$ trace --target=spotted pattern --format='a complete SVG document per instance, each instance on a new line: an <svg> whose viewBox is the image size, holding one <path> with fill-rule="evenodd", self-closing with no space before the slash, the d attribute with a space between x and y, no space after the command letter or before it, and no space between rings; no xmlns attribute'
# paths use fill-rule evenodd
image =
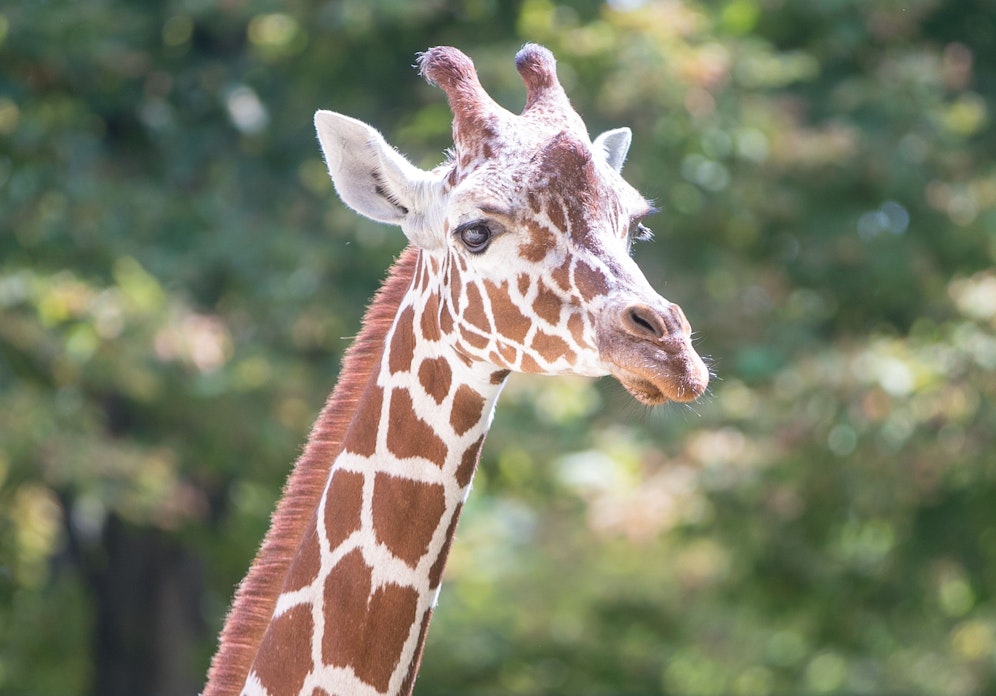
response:
<svg viewBox="0 0 996 696"><path fill-rule="evenodd" d="M527 110L519 117L500 110L482 90L469 59L453 49L433 49L420 60L422 75L445 90L454 114L455 156L437 172L441 198L448 204L443 248L422 250L383 342L383 355L355 403L314 517L301 540L242 690L252 696L368 696L411 693L449 550L468 494L497 397L510 371L603 375L607 370L599 352L599 322L613 293L648 293L647 284L626 255L628 227L648 204L595 156L582 122L567 102L546 49L526 46L515 60L527 87ZM450 230L480 219L499 231L483 253L471 253Z"/></svg>

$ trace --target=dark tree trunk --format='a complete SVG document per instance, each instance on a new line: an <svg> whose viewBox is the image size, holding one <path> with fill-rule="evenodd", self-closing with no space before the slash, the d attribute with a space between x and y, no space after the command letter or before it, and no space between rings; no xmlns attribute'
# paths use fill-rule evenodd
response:
<svg viewBox="0 0 996 696"><path fill-rule="evenodd" d="M112 514L104 527L99 548L89 548L79 555L95 602L94 677L92 692L96 696L191 696L198 693L204 676L195 670L194 649L205 636L206 627L201 614L202 570L199 559L159 529L131 526Z"/></svg>

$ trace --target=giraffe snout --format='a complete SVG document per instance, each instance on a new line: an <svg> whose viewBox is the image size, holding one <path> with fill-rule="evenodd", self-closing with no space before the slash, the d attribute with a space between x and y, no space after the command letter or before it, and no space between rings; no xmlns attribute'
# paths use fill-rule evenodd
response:
<svg viewBox="0 0 996 696"><path fill-rule="evenodd" d="M599 352L608 369L638 400L651 405L669 401L687 402L699 397L708 386L709 370L691 345L691 327L681 308L662 299L661 303L654 305L641 302L628 304L609 313L599 330Z"/></svg>

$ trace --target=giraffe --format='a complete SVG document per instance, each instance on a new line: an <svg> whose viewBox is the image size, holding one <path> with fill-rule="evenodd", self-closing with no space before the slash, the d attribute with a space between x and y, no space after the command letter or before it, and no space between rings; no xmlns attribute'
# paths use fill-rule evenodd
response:
<svg viewBox="0 0 996 696"><path fill-rule="evenodd" d="M691 346L691 329L680 308L656 294L630 255L631 240L648 232L640 221L654 209L620 174L632 137L628 128L610 130L592 141L559 82L552 52L526 43L514 60L528 92L523 113L515 115L494 102L480 84L472 61L454 47L435 47L418 56L419 74L445 92L453 115L454 148L446 162L429 172L414 166L365 123L331 111L316 112L316 131L336 192L349 207L372 219L400 226L409 242L368 308L359 334L345 356L340 379L321 412L289 478L260 551L236 594L203 696L358 696L411 693L450 547L498 397L510 372L615 376L636 399L648 405L697 399L707 387L709 371Z"/></svg>

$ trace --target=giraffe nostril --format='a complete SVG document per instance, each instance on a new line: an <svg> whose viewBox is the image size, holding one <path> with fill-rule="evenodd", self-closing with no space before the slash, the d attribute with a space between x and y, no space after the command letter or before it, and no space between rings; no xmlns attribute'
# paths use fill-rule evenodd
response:
<svg viewBox="0 0 996 696"><path fill-rule="evenodd" d="M667 335L666 324L662 316L647 305L636 304L628 307L622 312L622 323L627 332L639 338L657 340L663 339Z"/></svg>

